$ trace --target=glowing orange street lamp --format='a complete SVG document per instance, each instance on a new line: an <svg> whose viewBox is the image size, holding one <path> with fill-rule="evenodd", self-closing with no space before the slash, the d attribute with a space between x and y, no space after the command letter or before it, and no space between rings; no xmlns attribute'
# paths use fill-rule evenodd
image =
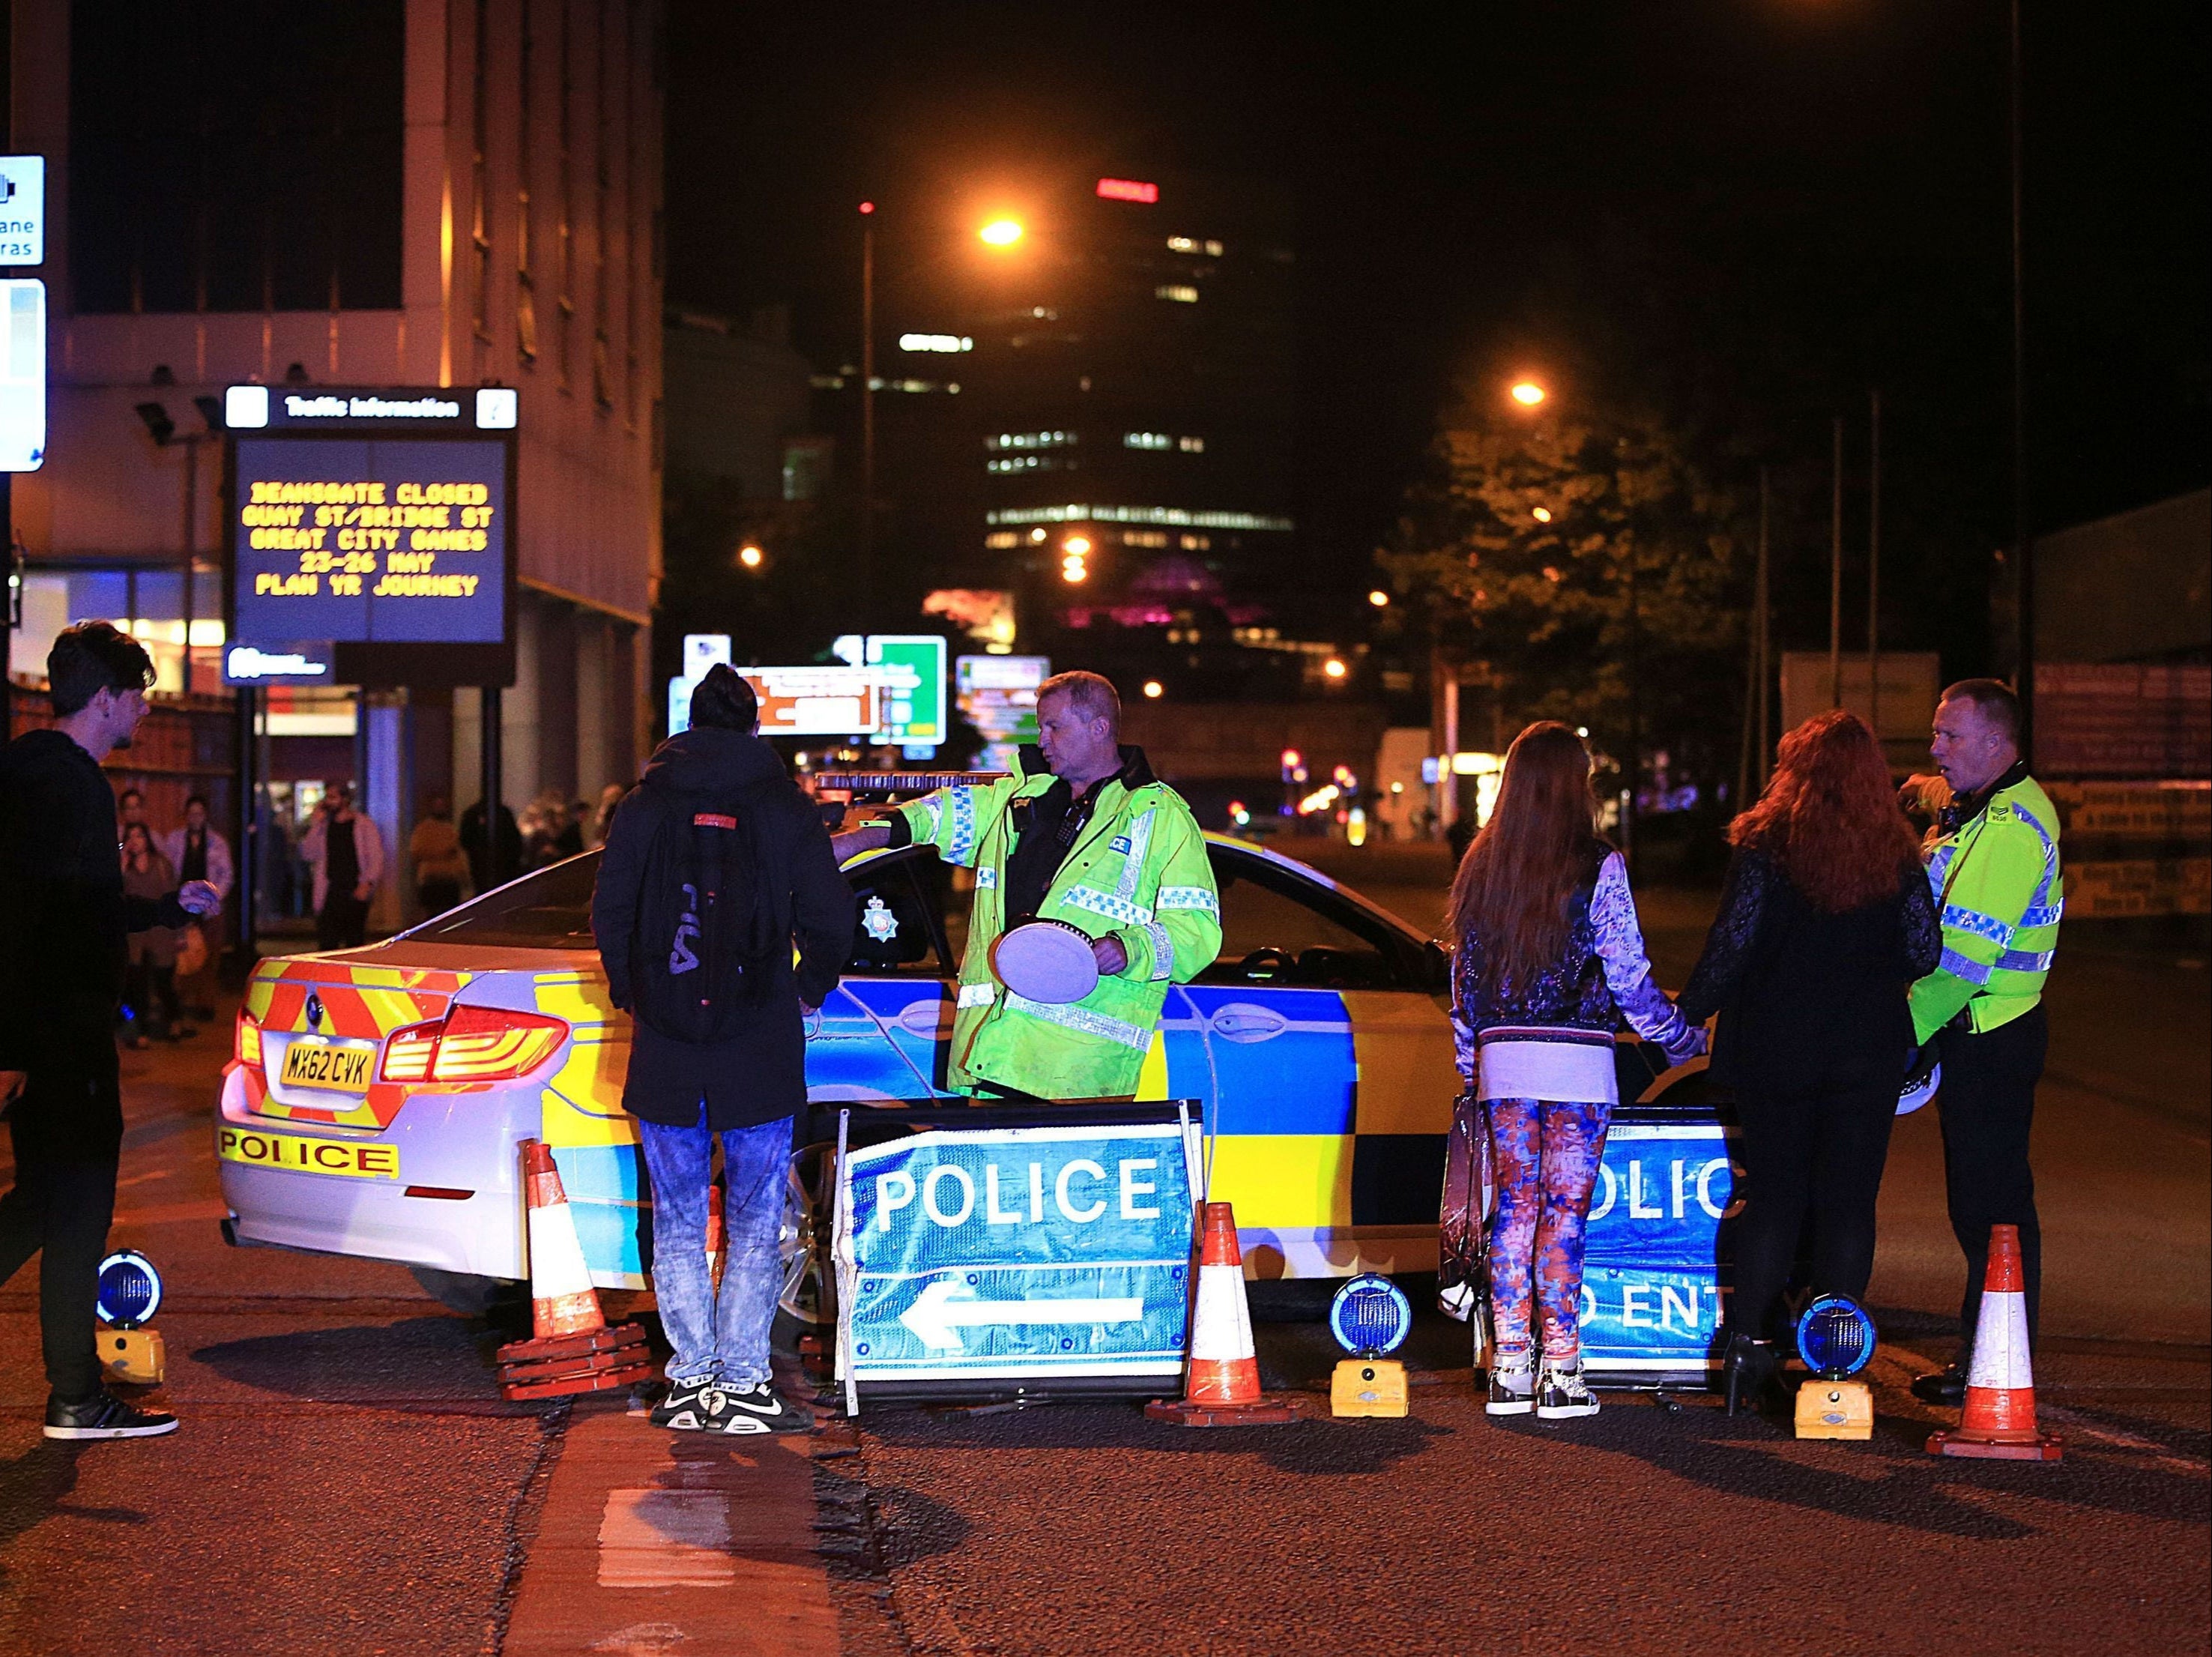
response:
<svg viewBox="0 0 2212 1657"><path fill-rule="evenodd" d="M1544 387L1530 380L1524 379L1516 381L1510 388L1509 393L1514 401L1524 407L1534 407L1546 400L1547 393Z"/></svg>
<svg viewBox="0 0 2212 1657"><path fill-rule="evenodd" d="M1085 557L1091 549L1092 544L1088 537L1079 533L1068 536L1063 542L1063 549L1066 555L1079 560Z"/></svg>
<svg viewBox="0 0 2212 1657"><path fill-rule="evenodd" d="M740 547L737 556L738 564L748 570L758 570L764 564L764 552L757 544L747 543Z"/></svg>
<svg viewBox="0 0 2212 1657"><path fill-rule="evenodd" d="M1322 663L1322 671L1325 676L1332 680L1341 680L1346 677L1348 671L1347 666L1340 658L1330 657Z"/></svg>
<svg viewBox="0 0 2212 1657"><path fill-rule="evenodd" d="M981 227L977 233L980 240L988 247L1001 249L1010 248L1021 241L1025 235L1024 227L1017 220L1003 217L989 221Z"/></svg>
<svg viewBox="0 0 2212 1657"><path fill-rule="evenodd" d="M1387 607L1390 601L1389 594L1381 589L1372 589L1368 595L1368 600L1372 606L1378 608Z"/></svg>
<svg viewBox="0 0 2212 1657"><path fill-rule="evenodd" d="M1149 699L1159 699L1164 693L1164 687L1161 681L1155 679L1147 679L1142 687L1144 696Z"/></svg>

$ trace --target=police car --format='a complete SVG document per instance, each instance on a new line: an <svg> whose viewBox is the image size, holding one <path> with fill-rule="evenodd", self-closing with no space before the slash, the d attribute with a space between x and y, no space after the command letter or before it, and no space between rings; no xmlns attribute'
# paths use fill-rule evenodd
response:
<svg viewBox="0 0 2212 1657"><path fill-rule="evenodd" d="M620 1108L630 1024L611 1003L588 923L596 852L537 871L383 943L344 952L264 959L247 987L217 1113L216 1147L232 1240L373 1258L467 1279L519 1280L527 1276L517 1142L536 1136L551 1146L597 1285L644 1288L649 1219L635 1127ZM1209 834L1208 851L1222 899L1224 950L1192 983L1170 990L1139 1096L1200 1100L1211 1138L1212 1196L1234 1203L1249 1276L1265 1280L1434 1270L1445 1137L1455 1091L1444 953L1388 912L1308 866L1257 846ZM859 911L842 982L808 1028L808 1093L818 1105L940 1097L971 888L927 846L866 853L846 866ZM1726 1155L1620 1166L1612 1152L1591 1238L1592 1281L1601 1284L1608 1216L1719 1215L1727 1202ZM1655 1285L1648 1301L1691 1345L1711 1338L1719 1306L1662 1300Z"/></svg>

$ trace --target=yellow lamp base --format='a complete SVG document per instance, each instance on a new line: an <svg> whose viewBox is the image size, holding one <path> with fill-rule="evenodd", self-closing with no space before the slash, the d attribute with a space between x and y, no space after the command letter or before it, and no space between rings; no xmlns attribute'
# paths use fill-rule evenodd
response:
<svg viewBox="0 0 2212 1657"><path fill-rule="evenodd" d="M1872 1436L1873 1407L1870 1388L1863 1383L1849 1380L1826 1380L1816 1377L1803 1383L1797 1395L1795 1416L1796 1436L1799 1439L1867 1441Z"/></svg>
<svg viewBox="0 0 2212 1657"><path fill-rule="evenodd" d="M116 1382L142 1385L160 1385L165 1378L166 1355L163 1337L152 1328L118 1329L102 1326L95 1336L96 1349L106 1378Z"/></svg>
<svg viewBox="0 0 2212 1657"><path fill-rule="evenodd" d="M1334 1370L1331 1391L1332 1414L1338 1417L1405 1417L1408 1413L1407 1382L1403 1364L1395 1361L1354 1358L1340 1362Z"/></svg>

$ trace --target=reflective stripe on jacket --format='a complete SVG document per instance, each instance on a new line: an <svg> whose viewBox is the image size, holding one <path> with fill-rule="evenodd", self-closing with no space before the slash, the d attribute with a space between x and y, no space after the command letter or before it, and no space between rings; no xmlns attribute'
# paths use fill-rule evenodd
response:
<svg viewBox="0 0 2212 1657"><path fill-rule="evenodd" d="M897 807L914 843L933 844L945 861L975 870L974 904L960 972L947 1084L966 1093L983 1080L1053 1100L1133 1094L1170 983L1188 983L1218 957L1221 939L1219 900L1201 832L1181 795L1153 777L1139 749L1124 747L1124 771L1102 783L1091 816L1050 883L1039 917L1071 923L1095 940L1111 936L1121 943L1128 962L1079 1002L1064 1006L1034 1003L1007 990L991 973L990 950L1006 924L1003 905L1006 865L1018 838L1009 809L1016 801L1043 795L1054 782L1034 749L1024 748L1014 776L988 784L956 786Z"/></svg>
<svg viewBox="0 0 2212 1657"><path fill-rule="evenodd" d="M1972 1029L1979 1033L1999 1027L2036 1006L2053 958L2063 905L2057 817L2050 799L2032 778L2025 777L1996 791L1982 811L1934 844L1927 873L1940 910L1943 947L1939 968L1912 985L1911 1002L1917 1039L1923 1043L1964 1008Z"/></svg>

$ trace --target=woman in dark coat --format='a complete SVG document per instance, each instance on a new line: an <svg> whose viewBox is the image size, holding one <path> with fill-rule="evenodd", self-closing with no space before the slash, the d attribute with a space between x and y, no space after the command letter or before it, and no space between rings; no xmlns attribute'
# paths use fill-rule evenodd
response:
<svg viewBox="0 0 2212 1657"><path fill-rule="evenodd" d="M1679 1005L1693 1022L1719 1013L1712 1072L1737 1095L1747 1197L1735 1236L1735 1282L1725 1369L1730 1410L1770 1385L1778 1371L1774 1322L1809 1211L1814 1290L1862 1297L1872 1270L1876 1201L1899 1090L1915 1043L1905 995L1912 981L1935 968L1941 947L1937 916L1911 831L1871 729L1855 716L1838 710L1808 720L1782 739L1777 771L1758 803L1729 827L1735 852L1719 915Z"/></svg>

